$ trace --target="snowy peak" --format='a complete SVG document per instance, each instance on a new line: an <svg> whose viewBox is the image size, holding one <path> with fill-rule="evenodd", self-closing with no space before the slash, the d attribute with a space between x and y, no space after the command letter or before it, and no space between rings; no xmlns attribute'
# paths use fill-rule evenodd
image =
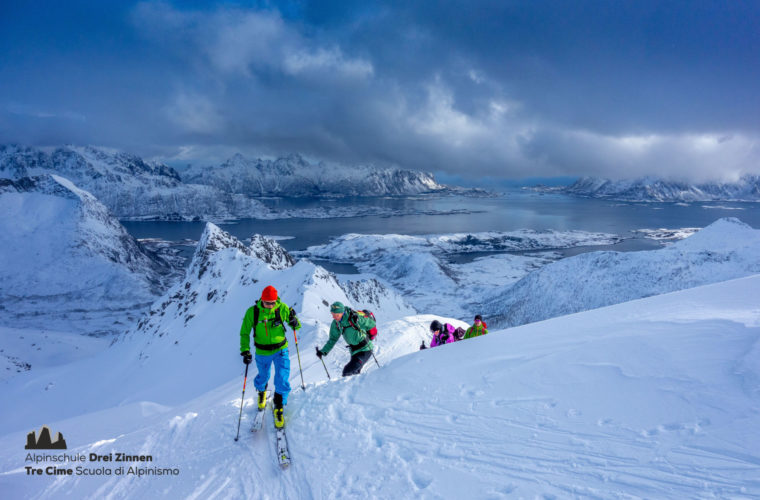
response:
<svg viewBox="0 0 760 500"><path fill-rule="evenodd" d="M142 247L94 196L61 177L48 174L14 180L0 178L0 231L6 242L0 267L0 280L3 284L0 312L9 324L21 327L49 327L52 321L60 327L68 324L72 331L105 333L121 331L123 322L163 292L174 271L165 261Z"/></svg>
<svg viewBox="0 0 760 500"><path fill-rule="evenodd" d="M274 240L263 236L259 234L256 234L251 237L251 242L249 246L251 254L270 265L271 269L280 270L293 266L296 261L281 245Z"/></svg>
<svg viewBox="0 0 760 500"><path fill-rule="evenodd" d="M406 303L403 296L374 278L359 280L352 280L348 279L340 281L340 285L349 299L354 308L365 309L369 309L373 311L383 310L384 320L416 314L416 310Z"/></svg>
<svg viewBox="0 0 760 500"><path fill-rule="evenodd" d="M607 179L584 177L567 187L559 189L560 192L581 196L628 201L679 202L714 201L760 201L760 176L746 174L736 182L730 183L715 182L711 183L690 184L685 182L671 181L653 177L648 177L637 179L614 181Z"/></svg>
<svg viewBox="0 0 760 500"><path fill-rule="evenodd" d="M37 193L75 200L81 199L81 195L75 191L76 188L72 189L73 184L60 177L47 174L43 175L30 177L22 177L16 180L5 178L0 178L0 193Z"/></svg>
<svg viewBox="0 0 760 500"><path fill-rule="evenodd" d="M207 223L200 238L190 265L188 269L188 274L197 274L198 279L202 278L208 269L213 254L226 249L234 249L248 256L252 255L250 249L232 235L224 231L212 223Z"/></svg>
<svg viewBox="0 0 760 500"><path fill-rule="evenodd" d="M40 149L10 145L0 145L0 178L19 179L23 177L46 174L54 174L67 178L79 187L91 193L116 216L122 218L183 220L192 219L219 219L258 216L269 212L263 205L242 195L233 195L209 186L183 184L175 169L159 163L149 163L134 155L91 147L69 146L58 148L49 153Z"/></svg>
<svg viewBox="0 0 760 500"><path fill-rule="evenodd" d="M247 159L239 153L218 166L196 167L189 170L185 176L188 182L210 185L225 191L252 196L280 196L295 197L407 195L443 191L446 187L436 183L432 174L396 168L380 168L368 165L345 165L320 163L311 163L298 154L293 154L273 160Z"/></svg>
<svg viewBox="0 0 760 500"><path fill-rule="evenodd" d="M760 248L760 231L754 229L737 218L732 217L720 219L692 235L673 244L674 248L684 250L729 251L733 249L752 247Z"/></svg>

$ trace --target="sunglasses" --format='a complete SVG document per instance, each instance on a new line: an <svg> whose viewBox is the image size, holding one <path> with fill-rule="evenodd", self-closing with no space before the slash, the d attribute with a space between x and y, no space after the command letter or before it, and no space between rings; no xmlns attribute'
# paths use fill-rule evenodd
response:
<svg viewBox="0 0 760 500"><path fill-rule="evenodd" d="M276 301L262 301L262 303L264 306L268 306L270 307L275 305L276 303Z"/></svg>

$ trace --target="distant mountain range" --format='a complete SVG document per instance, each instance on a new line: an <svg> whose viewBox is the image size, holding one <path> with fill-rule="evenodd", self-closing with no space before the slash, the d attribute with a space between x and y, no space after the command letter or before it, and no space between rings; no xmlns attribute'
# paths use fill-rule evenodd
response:
<svg viewBox="0 0 760 500"><path fill-rule="evenodd" d="M65 146L50 150L16 145L0 145L0 177L14 180L44 174L54 174L70 180L78 187L92 193L119 219L198 220L218 220L238 218L271 218L278 217L255 197L291 197L405 196L426 193L464 193L483 194L483 191L444 186L435 182L432 174L396 168L379 168L372 166L348 166L309 162L295 154L275 160L249 160L238 154L217 166L192 167L181 176L175 169L157 162L148 162L134 155L91 147Z"/></svg>
<svg viewBox="0 0 760 500"><path fill-rule="evenodd" d="M582 178L569 186L558 188L535 188L541 191L562 193L579 196L625 201L656 202L689 202L712 201L760 201L760 176L747 174L741 177L737 182L729 183L709 183L691 184L650 177L630 180L615 181L607 179L587 177Z"/></svg>
<svg viewBox="0 0 760 500"><path fill-rule="evenodd" d="M447 187L436 183L431 173L393 168L380 168L372 166L350 166L309 162L299 155L295 154L273 160L249 159L237 154L218 166L194 167L183 174L187 182L213 186L225 192L247 195L253 197L269 196L310 197L410 195L446 191Z"/></svg>

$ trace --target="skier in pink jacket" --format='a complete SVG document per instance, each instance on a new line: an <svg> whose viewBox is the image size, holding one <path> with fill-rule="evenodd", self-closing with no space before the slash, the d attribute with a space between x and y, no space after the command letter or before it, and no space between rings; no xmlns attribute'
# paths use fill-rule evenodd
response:
<svg viewBox="0 0 760 500"><path fill-rule="evenodd" d="M443 324L437 320L434 320L430 325L430 330L433 335L432 339L430 343L430 347L435 347L446 343L450 343L459 340L455 334L456 328L448 323ZM424 341L419 349L425 349L426 347Z"/></svg>

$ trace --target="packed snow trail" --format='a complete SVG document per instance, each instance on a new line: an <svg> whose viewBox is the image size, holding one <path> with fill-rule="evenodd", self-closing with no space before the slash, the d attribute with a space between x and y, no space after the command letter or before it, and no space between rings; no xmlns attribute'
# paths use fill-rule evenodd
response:
<svg viewBox="0 0 760 500"><path fill-rule="evenodd" d="M17 432L0 437L0 489L11 498L459 498L556 497L653 498L757 497L760 491L760 275L630 302L528 325L403 356L355 377L307 385L307 391L293 390L285 415L293 463L285 472L277 467L272 428L234 443L241 380L234 380L185 404L155 410L136 424L122 408L48 424L55 430L64 432L71 451L150 453L155 457L151 466L178 468L179 476L111 477L26 477L23 470L25 433ZM246 400L243 428L248 426L256 408L253 397Z"/></svg>

